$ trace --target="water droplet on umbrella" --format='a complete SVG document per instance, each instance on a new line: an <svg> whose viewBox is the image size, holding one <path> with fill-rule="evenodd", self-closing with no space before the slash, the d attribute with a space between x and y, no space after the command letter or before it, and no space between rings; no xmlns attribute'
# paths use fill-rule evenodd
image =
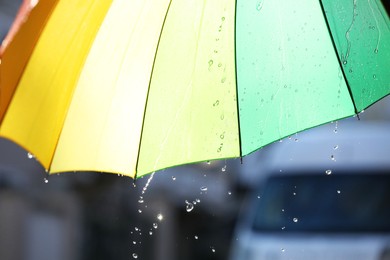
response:
<svg viewBox="0 0 390 260"><path fill-rule="evenodd" d="M200 203L200 199L197 198L196 201L198 203Z"/></svg>
<svg viewBox="0 0 390 260"><path fill-rule="evenodd" d="M135 253L132 254L132 255L134 259L137 259L138 257L139 256Z"/></svg>
<svg viewBox="0 0 390 260"><path fill-rule="evenodd" d="M376 74L373 74L373 79L376 79Z"/></svg>
<svg viewBox="0 0 390 260"><path fill-rule="evenodd" d="M375 54L379 53L378 52L378 48L375 48L374 51Z"/></svg>
<svg viewBox="0 0 390 260"><path fill-rule="evenodd" d="M337 145L336 145L332 148L335 150L337 150L339 146Z"/></svg>
<svg viewBox="0 0 390 260"><path fill-rule="evenodd" d="M142 204L143 203L144 203L143 197L141 195L138 201L138 203Z"/></svg>
<svg viewBox="0 0 390 260"><path fill-rule="evenodd" d="M210 68L213 64L213 60L209 60L208 63Z"/></svg>
<svg viewBox="0 0 390 260"><path fill-rule="evenodd" d="M138 211L141 215L142 211L141 208L140 210L139 208Z"/></svg>
<svg viewBox="0 0 390 260"><path fill-rule="evenodd" d="M280 251L285 252L285 249L283 248L280 249L282 250Z"/></svg>
<svg viewBox="0 0 390 260"><path fill-rule="evenodd" d="M285 228L285 226L284 226L280 229L284 230Z"/></svg>
<svg viewBox="0 0 390 260"><path fill-rule="evenodd" d="M153 223L153 228L156 229L158 228L158 224L157 223Z"/></svg>
<svg viewBox="0 0 390 260"><path fill-rule="evenodd" d="M222 167L221 170L223 172L225 172L227 167L226 165Z"/></svg>
<svg viewBox="0 0 390 260"><path fill-rule="evenodd" d="M135 241L133 241L133 244L136 245L138 243Z"/></svg>
<svg viewBox="0 0 390 260"><path fill-rule="evenodd" d="M337 193L340 194L342 192L339 190L337 190Z"/></svg>
<svg viewBox="0 0 390 260"><path fill-rule="evenodd" d="M47 183L48 183L48 179L46 178L44 178L44 182Z"/></svg>
<svg viewBox="0 0 390 260"><path fill-rule="evenodd" d="M209 189L205 186L203 186L199 189L202 191L207 191Z"/></svg>
<svg viewBox="0 0 390 260"><path fill-rule="evenodd" d="M153 232L151 231L149 231L149 235L153 235Z"/></svg>
<svg viewBox="0 0 390 260"><path fill-rule="evenodd" d="M298 218L293 218L293 222L297 223L298 222Z"/></svg>
<svg viewBox="0 0 390 260"><path fill-rule="evenodd" d="M228 191L228 195L231 195L233 193L230 191Z"/></svg>
<svg viewBox="0 0 390 260"><path fill-rule="evenodd" d="M160 221L161 221L165 218L164 217L161 213L157 215L157 219Z"/></svg>
<svg viewBox="0 0 390 260"><path fill-rule="evenodd" d="M332 174L332 170L329 169L325 171L326 175L331 175Z"/></svg>
<svg viewBox="0 0 390 260"><path fill-rule="evenodd" d="M215 248L212 247L211 250L214 254L216 252Z"/></svg>
<svg viewBox="0 0 390 260"><path fill-rule="evenodd" d="M29 153L27 153L27 157L30 159L33 159L35 156L33 154Z"/></svg>
<svg viewBox="0 0 390 260"><path fill-rule="evenodd" d="M199 237L195 235L194 237L197 241L198 238Z"/></svg>
<svg viewBox="0 0 390 260"><path fill-rule="evenodd" d="M172 180L175 181L176 179L176 177L174 176L172 176Z"/></svg>
<svg viewBox="0 0 390 260"><path fill-rule="evenodd" d="M334 155L330 155L332 156L330 157L332 161L335 161L335 159Z"/></svg>

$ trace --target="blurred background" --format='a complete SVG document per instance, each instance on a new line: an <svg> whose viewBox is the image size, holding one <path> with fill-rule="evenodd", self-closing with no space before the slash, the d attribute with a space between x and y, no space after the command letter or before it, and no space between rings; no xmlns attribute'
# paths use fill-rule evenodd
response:
<svg viewBox="0 0 390 260"><path fill-rule="evenodd" d="M228 259L233 244L240 239L237 224L247 213L246 203L248 196L257 196L253 192L269 175L289 167L301 169L316 167L323 173L340 167L376 167L379 163L383 169L390 169L386 163L390 157L390 139L388 135L390 115L390 103L387 97L360 115L360 121L356 117L332 123L297 134L269 146L240 160L226 160L178 167L155 173L134 182L132 179L111 174L84 172L47 176L44 170L30 154L8 140L0 139L0 259L18 260L121 259L154 259L159 260L204 259ZM17 11L21 0L0 0L0 38L3 39ZM328 140L317 147L310 142L326 135Z"/></svg>

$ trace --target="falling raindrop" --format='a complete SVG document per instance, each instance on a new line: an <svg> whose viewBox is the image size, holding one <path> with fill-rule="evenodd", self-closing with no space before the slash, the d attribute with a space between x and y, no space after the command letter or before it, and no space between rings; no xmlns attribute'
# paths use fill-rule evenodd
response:
<svg viewBox="0 0 390 260"><path fill-rule="evenodd" d="M332 170L329 169L325 171L326 175L331 175L332 174Z"/></svg>
<svg viewBox="0 0 390 260"><path fill-rule="evenodd" d="M186 203L186 210L187 212L191 212L194 208L194 205L193 204L188 202L187 200Z"/></svg>
<svg viewBox="0 0 390 260"><path fill-rule="evenodd" d="M293 222L297 223L298 222L298 218L293 218Z"/></svg>
<svg viewBox="0 0 390 260"><path fill-rule="evenodd" d="M209 189L205 186L203 186L199 189L204 192L208 190Z"/></svg>
<svg viewBox="0 0 390 260"><path fill-rule="evenodd" d="M155 172L153 172L148 179L145 185L142 190L142 194L143 194L147 191L149 184L150 186L151 181L153 178L155 174Z"/></svg>

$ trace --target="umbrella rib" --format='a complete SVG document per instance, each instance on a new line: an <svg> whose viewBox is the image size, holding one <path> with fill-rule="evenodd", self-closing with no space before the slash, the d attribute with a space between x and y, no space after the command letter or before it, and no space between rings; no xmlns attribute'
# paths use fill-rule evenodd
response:
<svg viewBox="0 0 390 260"><path fill-rule="evenodd" d="M328 20L326 16L325 9L323 5L322 0L319 0L319 1L321 8L327 28L329 35L331 39L332 45L338 60L341 70L343 76L346 84L347 86L348 91L351 98L352 103L354 107L354 112L357 116L358 119L360 119L359 116L359 112L356 105L353 95L352 90L349 83L344 70L343 67L343 62L342 62L338 52L337 49L334 38L332 34L330 26Z"/></svg>
<svg viewBox="0 0 390 260"><path fill-rule="evenodd" d="M235 76L236 96L237 115L238 129L239 150L241 161L242 164L242 155L243 157L242 150L242 141L241 137L240 118L240 114L239 99L238 97L239 93L238 89L237 62L237 16L237 9L238 3L237 5L238 0L235 0L235 4L234 21L234 56Z"/></svg>
<svg viewBox="0 0 390 260"><path fill-rule="evenodd" d="M133 180L135 184L135 182L137 178L138 172L138 167L140 155L142 141L143 135L143 131L145 123L146 114L149 95L151 85L152 77L154 71L154 67L156 62L156 58L161 39L162 34L165 23L171 6L172 0L170 0L167 8L163 22L161 27L160 34L158 40L151 70L149 80L148 87L145 104L144 112L143 116L142 123L140 138L138 152L137 158L136 162L135 173Z"/></svg>

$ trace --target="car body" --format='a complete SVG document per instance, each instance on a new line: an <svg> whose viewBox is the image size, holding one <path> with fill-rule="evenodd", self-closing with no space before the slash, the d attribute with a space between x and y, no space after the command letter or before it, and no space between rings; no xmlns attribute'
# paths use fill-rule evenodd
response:
<svg viewBox="0 0 390 260"><path fill-rule="evenodd" d="M261 161L263 178L259 181L257 186L250 194L248 202L237 225L232 245L231 260L281 260L285 259L308 260L336 259L345 260L390 260L390 138L388 125L371 125L356 129L354 123L345 125L336 131L329 125L299 136L299 141L287 140L279 144L266 160Z"/></svg>

